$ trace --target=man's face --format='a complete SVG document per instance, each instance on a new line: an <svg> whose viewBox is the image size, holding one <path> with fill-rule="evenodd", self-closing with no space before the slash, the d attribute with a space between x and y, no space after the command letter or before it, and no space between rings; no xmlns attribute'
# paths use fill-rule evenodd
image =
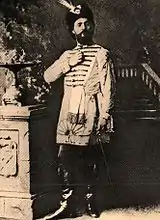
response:
<svg viewBox="0 0 160 220"><path fill-rule="evenodd" d="M88 43L92 40L94 29L94 24L86 18L80 18L75 21L72 33L74 34L76 39L78 42L83 44Z"/></svg>

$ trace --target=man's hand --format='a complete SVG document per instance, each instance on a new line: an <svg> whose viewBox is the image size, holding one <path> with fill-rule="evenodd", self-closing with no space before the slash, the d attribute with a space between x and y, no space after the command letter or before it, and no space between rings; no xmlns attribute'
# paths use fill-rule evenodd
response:
<svg viewBox="0 0 160 220"><path fill-rule="evenodd" d="M81 51L79 51L77 52L70 57L69 61L69 65L72 67L76 66L78 63L82 62L83 54Z"/></svg>
<svg viewBox="0 0 160 220"><path fill-rule="evenodd" d="M106 123L106 119L103 118L99 118L97 129L97 131L101 131L105 129Z"/></svg>
<svg viewBox="0 0 160 220"><path fill-rule="evenodd" d="M97 127L97 131L102 131L106 129L107 121L109 119L110 115L108 113L104 119L104 117L100 117L98 123Z"/></svg>

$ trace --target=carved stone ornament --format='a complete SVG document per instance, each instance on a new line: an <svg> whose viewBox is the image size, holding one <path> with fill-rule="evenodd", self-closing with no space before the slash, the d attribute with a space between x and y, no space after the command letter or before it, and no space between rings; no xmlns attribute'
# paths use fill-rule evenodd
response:
<svg viewBox="0 0 160 220"><path fill-rule="evenodd" d="M2 97L2 105L4 106L8 105L21 106L21 104L20 100L22 95L20 91L19 90L19 86L17 80L17 74L20 70L24 68L29 67L40 64L42 62L36 61L35 62L31 62L19 63L20 62L14 63L8 63L4 64L0 63L0 67L3 68L7 69L7 71L5 71L6 77L6 91L4 95Z"/></svg>
<svg viewBox="0 0 160 220"><path fill-rule="evenodd" d="M0 137L0 175L3 176L7 177L11 176L15 176L17 173L17 144L14 140L13 142L10 136L5 136L7 137Z"/></svg>
<svg viewBox="0 0 160 220"><path fill-rule="evenodd" d="M6 91L2 98L2 105L12 105L21 106L21 104L18 100L21 95L19 90L18 89L16 85L16 77L14 72L9 69L6 68L6 72L5 70L6 76Z"/></svg>

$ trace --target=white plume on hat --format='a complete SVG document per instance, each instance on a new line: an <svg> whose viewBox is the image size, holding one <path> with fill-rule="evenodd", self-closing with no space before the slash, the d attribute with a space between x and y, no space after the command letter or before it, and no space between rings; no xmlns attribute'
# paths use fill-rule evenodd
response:
<svg viewBox="0 0 160 220"><path fill-rule="evenodd" d="M81 9L81 5L74 6L72 2L69 0L69 2L65 0L58 0L59 3L69 9L69 11L75 14L80 14Z"/></svg>

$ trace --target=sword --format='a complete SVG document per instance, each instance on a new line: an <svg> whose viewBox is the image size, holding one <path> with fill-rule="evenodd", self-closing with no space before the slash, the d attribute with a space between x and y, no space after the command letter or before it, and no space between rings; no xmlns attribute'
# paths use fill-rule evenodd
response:
<svg viewBox="0 0 160 220"><path fill-rule="evenodd" d="M107 162L105 153L102 142L99 136L97 142L98 140L98 144L100 147L101 152L104 160L104 164L107 176L112 190L114 195L116 195L115 190L112 179L110 173L109 167Z"/></svg>

